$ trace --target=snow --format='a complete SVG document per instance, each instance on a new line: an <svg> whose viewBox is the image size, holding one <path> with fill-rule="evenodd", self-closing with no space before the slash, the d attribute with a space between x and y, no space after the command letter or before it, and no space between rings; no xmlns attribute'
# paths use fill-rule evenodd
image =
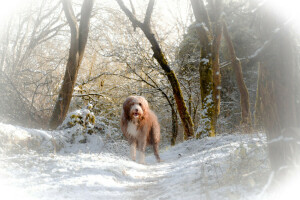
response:
<svg viewBox="0 0 300 200"><path fill-rule="evenodd" d="M125 141L106 141L99 135L87 135L87 143L69 143L68 135L71 130L48 131L31 129L0 123L0 195L6 199L127 199L222 199L265 199L266 193L262 188L267 184L270 172L266 151L266 137L263 133L247 134L226 134L212 138L206 138L199 140L189 140L172 147L160 149L162 162L157 164L151 148L146 157L146 165L139 164L129 159L129 144Z"/></svg>
<svg viewBox="0 0 300 200"><path fill-rule="evenodd" d="M204 65L205 64L209 63L209 59L205 58L202 58L201 61Z"/></svg>
<svg viewBox="0 0 300 200"><path fill-rule="evenodd" d="M205 23L203 22L201 23L199 23L195 24L195 27L199 28L203 28L207 33L209 30Z"/></svg>

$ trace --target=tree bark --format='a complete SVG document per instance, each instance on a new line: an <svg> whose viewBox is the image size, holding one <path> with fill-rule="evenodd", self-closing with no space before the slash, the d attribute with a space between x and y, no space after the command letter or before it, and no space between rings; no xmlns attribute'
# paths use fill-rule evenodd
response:
<svg viewBox="0 0 300 200"><path fill-rule="evenodd" d="M164 71L172 88L173 93L176 103L178 112L184 127L184 133L185 139L187 139L194 136L194 125L192 121L191 117L187 109L179 83L177 78L174 72L169 65L156 39L154 34L151 29L150 22L154 4L155 0L150 0L147 8L145 17L143 23L137 20L136 18L128 9L124 4L122 0L116 0L120 7L132 23L134 27L139 27L143 32L148 40L151 44L153 52L154 52L153 56L162 68Z"/></svg>
<svg viewBox="0 0 300 200"><path fill-rule="evenodd" d="M240 61L237 57L235 53L235 50L231 39L229 35L225 21L223 21L223 29L224 37L226 41L229 51L231 59L232 66L234 70L238 87L240 94L241 117L242 118L241 122L242 128L243 126L243 131L248 132L252 131L252 124L249 99L249 95L248 90L245 83L243 79L242 69Z"/></svg>
<svg viewBox="0 0 300 200"><path fill-rule="evenodd" d="M221 81L220 64L219 59L220 55L219 54L221 43L221 41L223 30L221 19L222 12L223 8L223 0L211 0L207 2L211 5L211 10L212 32L213 36L212 53L212 57L213 79L214 88L213 93L213 100L215 104L215 118L214 123L216 128L217 119L220 113L221 93Z"/></svg>
<svg viewBox="0 0 300 200"><path fill-rule="evenodd" d="M84 0L81 10L81 17L79 27L71 4L70 0L63 0L62 2L64 11L69 24L71 33L71 37L69 55L63 82L50 120L49 125L50 128L53 129L57 128L64 120L68 111L77 77L78 72L83 56L85 48L87 41L89 29L89 24L91 16L94 0Z"/></svg>
<svg viewBox="0 0 300 200"><path fill-rule="evenodd" d="M178 123L177 114L175 110L175 109L172 108L172 132L171 144L173 147L176 143L176 141L178 133Z"/></svg>
<svg viewBox="0 0 300 200"><path fill-rule="evenodd" d="M254 125L255 129L257 129L262 128L263 124L262 120L262 115L263 109L261 100L262 94L262 92L260 86L263 80L262 81L263 76L261 68L260 63L258 63L258 78L257 82L256 97L255 105L254 120Z"/></svg>
<svg viewBox="0 0 300 200"><path fill-rule="evenodd" d="M276 40L268 40L270 41L268 49L261 54L261 64L260 68L261 78L259 84L262 113L263 124L266 132L268 141L269 155L271 166L278 176L279 179L281 173L285 174L284 169L289 169L295 165L299 165L299 159L300 149L299 144L300 138L299 127L300 129L299 118L300 116L297 110L299 109L299 81L299 69L297 65L296 48L296 44L291 32L288 27L284 27L278 30L279 25L285 23L285 21L278 19L276 13L271 12L267 3L265 6L261 22L263 29L261 32L264 40L270 39L274 34L278 35Z"/></svg>
<svg viewBox="0 0 300 200"><path fill-rule="evenodd" d="M220 70L219 53L222 35L223 29L222 31L222 26L221 22L217 21L219 22L215 22L214 27L214 37L212 49L212 60L213 74L213 78L215 89L213 93L213 99L215 103L215 112L216 116L218 116L220 112L221 91L221 75Z"/></svg>
<svg viewBox="0 0 300 200"><path fill-rule="evenodd" d="M209 17L203 1L191 0L194 15L197 23L196 26L199 38L201 44L200 63L199 68L200 80L201 100L202 110L201 119L203 126L196 136L198 138L201 136L208 136L212 137L215 136L215 129L217 117L216 107L216 103L214 100L213 96L215 93L215 87L213 79L213 74L214 74L213 70L212 59L212 46L213 42L212 31Z"/></svg>

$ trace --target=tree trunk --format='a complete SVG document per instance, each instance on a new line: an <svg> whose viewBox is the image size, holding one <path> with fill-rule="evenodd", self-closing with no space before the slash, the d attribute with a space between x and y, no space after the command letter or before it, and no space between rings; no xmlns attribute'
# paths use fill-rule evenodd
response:
<svg viewBox="0 0 300 200"><path fill-rule="evenodd" d="M213 94L215 94L215 87L213 79L212 51L213 39L211 33L212 31L208 14L204 4L202 0L198 1L199 0L191 0L191 2L195 18L197 23L196 26L200 41L201 45L201 50L199 70L200 76L201 103L202 107L201 119L201 123L203 126L196 136L198 138L201 136L208 136L212 137L215 136L215 129L217 117L216 107L215 109L216 104L213 98Z"/></svg>
<svg viewBox="0 0 300 200"><path fill-rule="evenodd" d="M213 95L213 99L215 103L215 115L218 116L220 112L220 108L221 92L221 75L220 70L219 53L221 41L222 31L223 33L221 21L220 23L219 21L214 23L214 36L212 50L212 58L213 76L213 80L215 89L214 90Z"/></svg>
<svg viewBox="0 0 300 200"><path fill-rule="evenodd" d="M261 96L263 111L263 122L268 137L268 141L272 141L281 138L281 136L286 137L294 137L297 135L290 135L290 132L285 132L291 128L299 128L297 121L296 105L297 101L295 94L296 85L295 75L297 71L293 56L295 54L292 47L294 44L289 37L291 37L288 32L284 32L280 40L274 41L274 45L272 49L273 54L272 59L266 59L261 63L262 79L259 85L262 96ZM282 148L286 142L282 139L281 141L269 143L269 150L271 163L274 169L278 170L281 167L288 164L289 160L292 156L294 152L289 152L288 148Z"/></svg>
<svg viewBox="0 0 300 200"><path fill-rule="evenodd" d="M81 18L79 27L75 16L72 7L70 0L62 0L64 11L71 30L71 40L70 44L69 57L67 63L66 69L63 82L50 120L49 125L50 128L53 129L57 128L64 120L68 111L72 96L77 77L78 72L83 56L87 40L89 29L89 24L92 10L94 2L94 0L84 0L81 10Z"/></svg>
<svg viewBox="0 0 300 200"><path fill-rule="evenodd" d="M262 79L262 75L263 77L262 71L260 65L260 63L258 63L258 78L257 82L256 99L255 104L254 121L254 125L255 129L257 129L262 128L263 124L262 119L262 113L263 111L261 99L262 95L261 88L260 86L263 80Z"/></svg>
<svg viewBox="0 0 300 200"><path fill-rule="evenodd" d="M171 144L173 147L176 143L176 139L178 134L178 123L177 114L175 110L175 109L172 108L172 132Z"/></svg>
<svg viewBox="0 0 300 200"><path fill-rule="evenodd" d="M259 84L263 123L267 136L268 142L270 163L273 169L280 174L279 172L284 172L283 168L287 169L292 166L299 163L299 159L300 149L299 145L300 139L299 126L300 128L299 119L300 115L296 112L299 107L299 96L297 97L299 93L299 69L297 65L296 50L295 46L296 44L291 32L287 27L278 28L280 24L284 24L285 20L280 22L275 13L273 13L266 7L263 14L261 22L263 27L262 34L262 39L267 39L272 38L275 34L277 35L276 40L270 40L268 47L261 56L262 59L260 68L261 78Z"/></svg>
<svg viewBox="0 0 300 200"><path fill-rule="evenodd" d="M194 125L192 121L191 117L187 109L179 83L177 78L174 72L169 65L156 39L154 34L151 29L150 24L151 16L153 9L154 4L154 0L150 0L147 8L145 17L143 23L137 20L136 18L128 9L124 4L122 0L116 0L120 7L132 23L134 27L139 27L143 32L150 43L151 43L153 52L154 52L153 56L157 61L164 71L172 88L173 93L176 103L180 118L184 127L184 133L185 139L187 139L194 136Z"/></svg>
<svg viewBox="0 0 300 200"><path fill-rule="evenodd" d="M248 132L252 131L250 106L249 95L248 90L245 83L243 79L242 69L240 61L236 56L234 47L231 39L228 32L226 23L223 20L223 29L224 37L227 43L228 48L230 53L231 61L236 77L236 79L240 95L241 116L242 120L241 119L241 124L243 128L243 131Z"/></svg>
<svg viewBox="0 0 300 200"><path fill-rule="evenodd" d="M220 112L221 89L221 76L220 69L219 54L223 29L221 19L221 15L223 8L223 0L210 0L208 1L208 5L210 8L210 18L212 25L213 44L212 45L212 56L213 76L213 80L215 89L214 90L213 95L213 99L215 103L215 114L217 118ZM217 119L214 121L217 122Z"/></svg>

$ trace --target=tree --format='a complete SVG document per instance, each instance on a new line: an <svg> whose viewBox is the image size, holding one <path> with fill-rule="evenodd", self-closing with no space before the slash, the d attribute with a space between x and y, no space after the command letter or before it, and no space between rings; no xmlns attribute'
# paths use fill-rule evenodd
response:
<svg viewBox="0 0 300 200"><path fill-rule="evenodd" d="M249 63L252 64L256 62L260 62L258 89L259 90L257 103L261 105L256 107L261 109L260 111L268 141L269 155L271 166L276 173L276 177L280 179L280 174L285 174L286 170L293 166L300 159L298 158L300 151L299 144L300 136L299 129L300 125L299 116L299 68L297 62L297 55L295 51L295 47L296 43L290 28L288 26L289 19L280 18L273 12L269 9L271 1L263 4L260 10L260 21L262 29L260 30L261 34L261 38L264 44L261 48L256 51L254 55L250 57Z"/></svg>
<svg viewBox="0 0 300 200"><path fill-rule="evenodd" d="M49 123L49 127L53 129L57 128L61 124L65 118L71 101L74 88L79 68L82 61L85 48L87 41L89 30L89 24L91 16L94 0L85 0L82 5L81 12L80 24L78 25L70 0L63 0L62 2L64 11L68 22L70 27L71 35L69 55L63 82L60 91Z"/></svg>
<svg viewBox="0 0 300 200"><path fill-rule="evenodd" d="M213 91L213 100L215 103L215 114L217 118L220 113L221 89L221 82L220 61L220 52L221 40L223 31L222 20L221 21L222 16L223 4L223 0L211 0L207 2L210 9L210 10L209 14L211 22L213 40L212 49L212 60L213 76L213 80L215 89ZM215 120L216 124L217 120Z"/></svg>
<svg viewBox="0 0 300 200"><path fill-rule="evenodd" d="M230 54L231 61L236 77L237 83L239 90L240 94L241 116L241 123L242 127L245 132L250 132L251 130L251 117L250 106L248 89L247 88L243 78L241 63L239 59L237 58L233 44L227 29L227 26L224 20L223 22L224 38L225 38Z"/></svg>
<svg viewBox="0 0 300 200"><path fill-rule="evenodd" d="M60 2L56 1L40 1L38 2L28 1L22 12L12 13L9 19L1 29L0 56L0 92L3 96L0 100L0 116L11 123L21 123L33 127L46 127L49 115L49 111L52 103L52 94L57 82L56 75L58 66L61 60L62 49L56 46L56 51L52 51L55 41L60 40L61 44L65 43L59 37L62 30L67 24L61 21L61 14L63 13Z"/></svg>
<svg viewBox="0 0 300 200"><path fill-rule="evenodd" d="M212 59L213 52L213 48L212 46L213 42L213 38L211 24L207 10L202 0L191 0L193 11L196 21L196 26L198 33L199 39L201 44L200 61L199 69L200 79L201 100L202 110L201 120L202 120L204 125L199 132L196 137L205 136L215 136L215 129L217 117L216 102L217 98L214 98L213 95L218 93L215 92L216 86L213 79L214 75L213 66L213 57Z"/></svg>
<svg viewBox="0 0 300 200"><path fill-rule="evenodd" d="M180 86L177 78L174 72L169 65L167 60L161 49L161 48L155 37L150 25L151 17L153 10L155 0L150 0L148 5L143 23L138 20L134 15L124 4L122 0L116 0L120 7L132 23L134 27L139 27L143 32L150 43L151 43L153 52L154 52L153 56L157 61L160 65L164 71L170 83L176 103L178 112L182 122L184 129L185 135L185 139L187 139L194 136L194 126L190 115L187 109Z"/></svg>

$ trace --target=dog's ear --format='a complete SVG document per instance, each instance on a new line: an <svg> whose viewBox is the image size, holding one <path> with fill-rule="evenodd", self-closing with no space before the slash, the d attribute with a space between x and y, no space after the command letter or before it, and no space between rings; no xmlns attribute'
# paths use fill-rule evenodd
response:
<svg viewBox="0 0 300 200"><path fill-rule="evenodd" d="M128 97L123 104L123 111L124 115L127 120L130 120L130 110L132 99L132 97Z"/></svg>
<svg viewBox="0 0 300 200"><path fill-rule="evenodd" d="M148 109L149 111L149 106L148 102L144 97L140 96L138 98L140 103L143 105L141 106L144 112L146 111L146 113Z"/></svg>

